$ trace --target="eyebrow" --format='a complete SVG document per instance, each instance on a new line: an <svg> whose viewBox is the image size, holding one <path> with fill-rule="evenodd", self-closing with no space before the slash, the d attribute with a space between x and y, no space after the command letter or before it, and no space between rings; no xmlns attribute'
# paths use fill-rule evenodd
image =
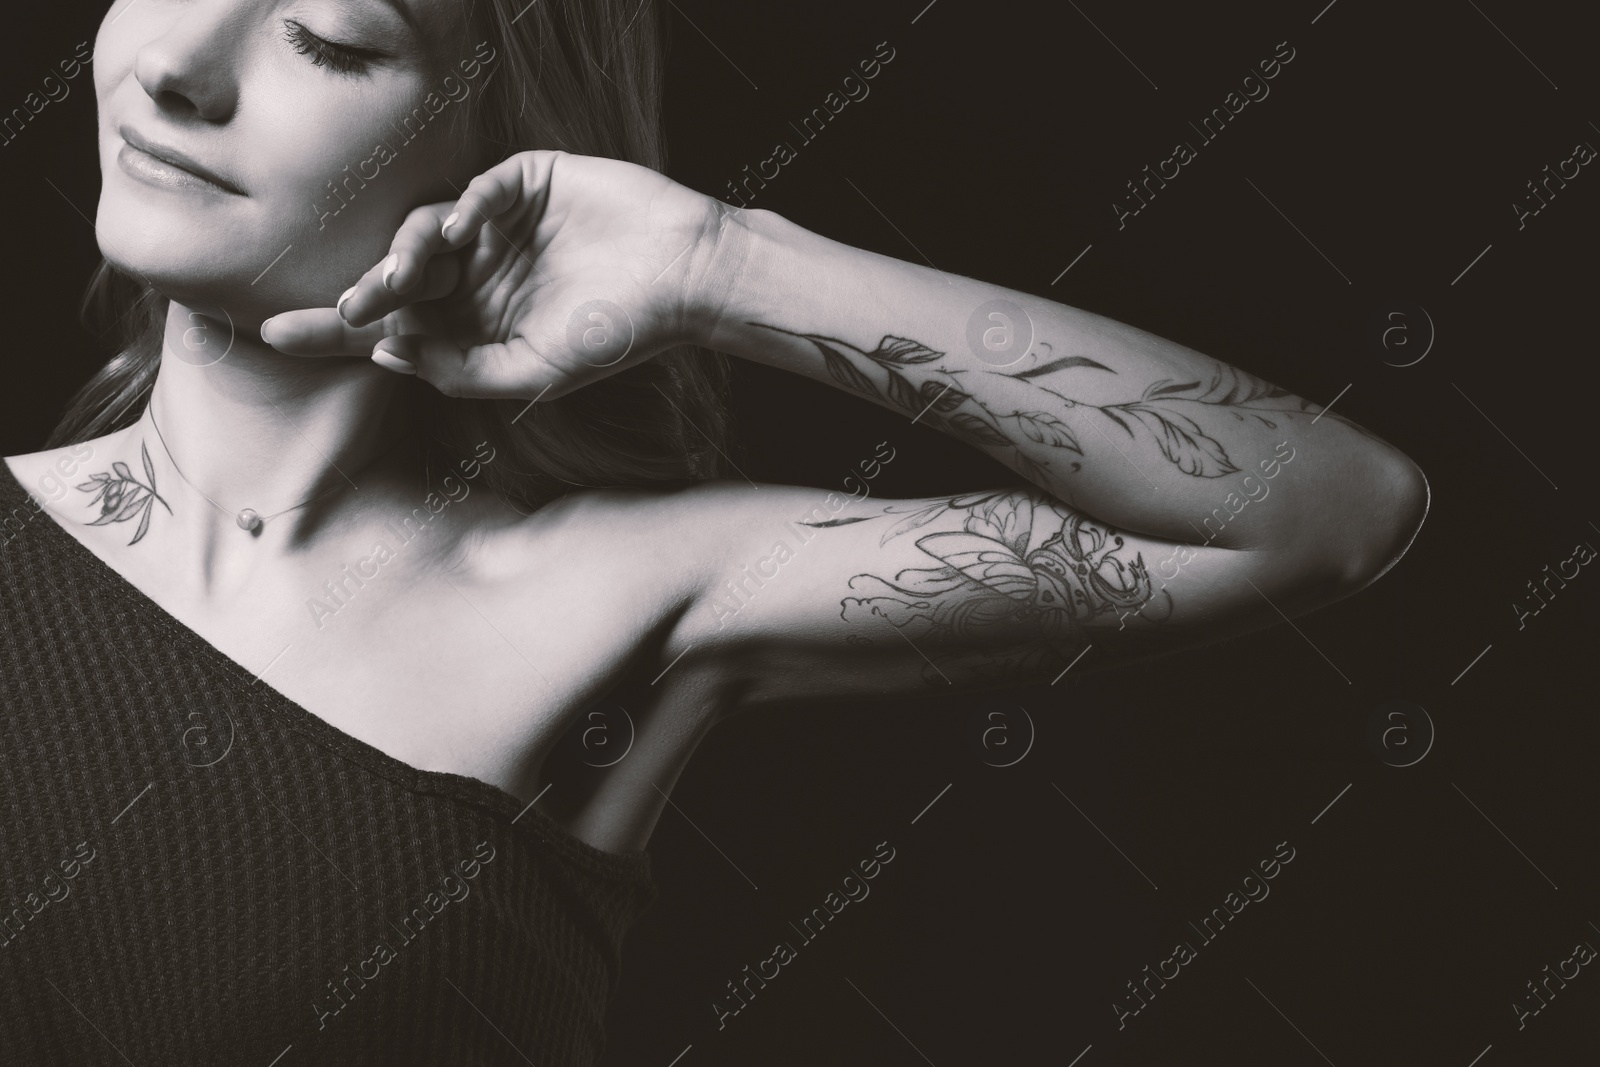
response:
<svg viewBox="0 0 1600 1067"><path fill-rule="evenodd" d="M405 0L378 0L393 9L408 25L414 31L421 35L423 29Z"/></svg>

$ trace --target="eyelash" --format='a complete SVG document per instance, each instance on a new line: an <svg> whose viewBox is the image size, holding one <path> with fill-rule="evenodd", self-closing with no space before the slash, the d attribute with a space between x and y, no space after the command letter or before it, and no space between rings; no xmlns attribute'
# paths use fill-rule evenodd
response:
<svg viewBox="0 0 1600 1067"><path fill-rule="evenodd" d="M341 74L360 74L366 72L369 66L368 60L375 54L326 40L314 34L300 23L290 21L285 23L286 37L297 52L308 57L315 66L326 66Z"/></svg>

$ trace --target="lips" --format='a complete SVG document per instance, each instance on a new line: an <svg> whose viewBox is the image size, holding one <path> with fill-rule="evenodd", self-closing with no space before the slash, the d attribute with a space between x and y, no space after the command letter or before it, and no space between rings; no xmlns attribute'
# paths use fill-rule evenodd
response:
<svg viewBox="0 0 1600 1067"><path fill-rule="evenodd" d="M127 144L134 149L210 183L236 195L244 195L243 190L224 177L178 149L149 140L127 124L119 128L119 133Z"/></svg>

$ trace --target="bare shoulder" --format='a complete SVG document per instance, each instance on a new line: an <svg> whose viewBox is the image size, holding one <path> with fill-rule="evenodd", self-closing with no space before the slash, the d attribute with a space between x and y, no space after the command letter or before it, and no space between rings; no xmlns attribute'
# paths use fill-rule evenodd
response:
<svg viewBox="0 0 1600 1067"><path fill-rule="evenodd" d="M665 610L685 610L723 577L730 564L757 562L742 557L800 523L827 528L852 497L811 487L720 479L655 487L587 489L565 495L527 517L480 538L474 554L484 574L506 577L531 570L549 575L555 567L568 577L587 573L598 597L606 596L598 586L617 587L645 613L658 606Z"/></svg>
<svg viewBox="0 0 1600 1067"><path fill-rule="evenodd" d="M4 457L4 461L19 483L31 492L48 497L60 497L75 479L81 481L96 455L96 445L105 443L101 442L86 442L47 450Z"/></svg>
<svg viewBox="0 0 1600 1067"><path fill-rule="evenodd" d="M731 485L588 489L571 492L522 517L486 495L476 520L462 526L443 569L458 591L493 614L512 640L543 649L551 660L587 669L587 688L643 677L648 682L672 665L675 676L693 673L708 680L714 665L691 658L678 662L668 642L695 601L718 557L735 541L717 534L736 511L741 494Z"/></svg>
<svg viewBox="0 0 1600 1067"><path fill-rule="evenodd" d="M63 517L67 516L66 506L72 501L74 488L81 488L96 468L97 451L104 453L104 439L96 442L86 442L37 452L4 457L4 461L11 474L32 500L31 515L47 510ZM11 519L21 522L27 521L22 515L11 515ZM90 498L82 493L75 495L85 500ZM105 465L104 455L100 455L101 466Z"/></svg>
<svg viewBox="0 0 1600 1067"><path fill-rule="evenodd" d="M699 539L685 540L711 513L736 496L731 490L708 486L584 489L565 494L520 519L476 525L470 546L473 571L487 580L531 572L574 574L584 572L605 583L630 586L636 595L648 590L687 590L692 582L690 572L700 560Z"/></svg>

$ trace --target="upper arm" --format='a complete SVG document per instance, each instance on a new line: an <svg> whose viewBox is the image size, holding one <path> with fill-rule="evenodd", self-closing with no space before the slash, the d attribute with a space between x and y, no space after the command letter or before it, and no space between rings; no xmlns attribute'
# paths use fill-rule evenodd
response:
<svg viewBox="0 0 1600 1067"><path fill-rule="evenodd" d="M1248 550L1172 542L1111 527L1029 485L940 498L877 500L800 487L722 482L689 489L671 526L693 558L690 599L663 652L668 659L688 655L714 660L732 681L739 705L833 696L910 694L932 687L969 687L1050 683L1068 668L1081 673L1122 666L1229 638L1322 606L1355 591L1372 575L1365 562L1320 543Z"/></svg>

